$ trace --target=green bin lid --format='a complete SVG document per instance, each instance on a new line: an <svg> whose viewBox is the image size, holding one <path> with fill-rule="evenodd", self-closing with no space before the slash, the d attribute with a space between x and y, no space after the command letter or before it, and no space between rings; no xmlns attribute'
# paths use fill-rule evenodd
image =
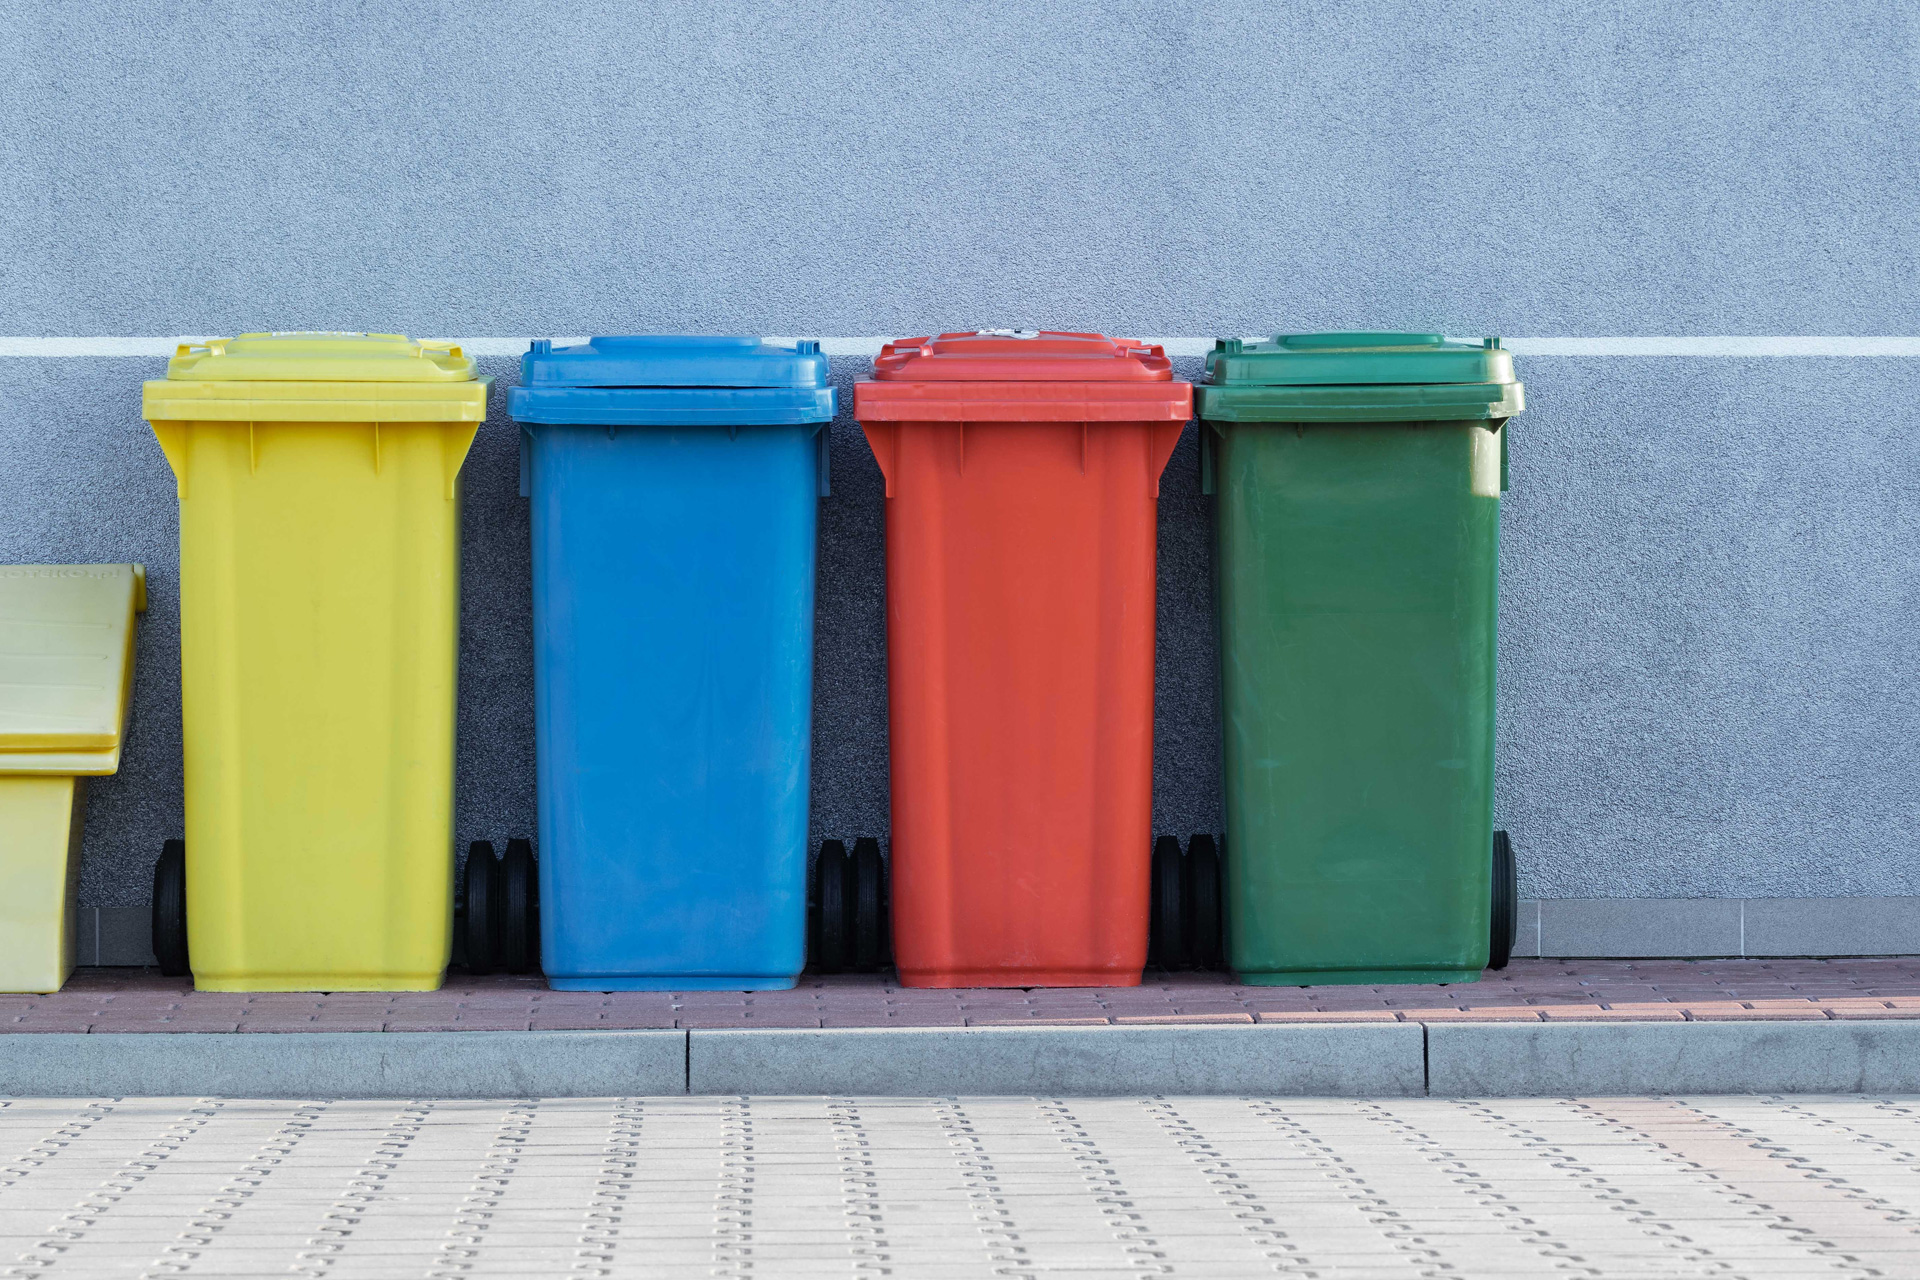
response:
<svg viewBox="0 0 1920 1280"><path fill-rule="evenodd" d="M1523 385L1515 380L1511 356L1495 337L1478 344L1449 342L1440 334L1364 332L1277 335L1271 342L1221 338L1207 358L1207 384L1195 387L1198 417L1220 421L1357 421L1505 420L1524 409Z"/></svg>

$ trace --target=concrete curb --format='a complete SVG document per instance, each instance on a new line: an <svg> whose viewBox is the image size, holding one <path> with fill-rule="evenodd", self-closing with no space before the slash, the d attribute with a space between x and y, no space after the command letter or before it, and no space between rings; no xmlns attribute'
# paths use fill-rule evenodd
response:
<svg viewBox="0 0 1920 1280"><path fill-rule="evenodd" d="M1539 1098L1543 1096L1629 1096L1633 1094L1913 1094L1920 1091L1920 1021L1889 1020L1872 1023L1487 1023L1473 1027L1430 1026L1427 1030L1427 1092L1438 1098Z"/></svg>
<svg viewBox="0 0 1920 1280"><path fill-rule="evenodd" d="M1683 1022L1592 1024L1525 1023L1428 1026L1428 1094L1447 1097L1616 1096L1661 1094L1920 1093L1920 1021L1889 1020L1869 1022Z"/></svg>
<svg viewBox="0 0 1920 1280"><path fill-rule="evenodd" d="M1123 1095L1416 1096L1424 1092L1423 1035L1414 1023L1364 1025L1197 1027L1159 1026L745 1030L691 1031L687 1090L693 1094L1018 1095Z"/></svg>
<svg viewBox="0 0 1920 1280"><path fill-rule="evenodd" d="M686 1032L652 1031L391 1033L387 1032L18 1034L0 1035L0 1094L20 1096L211 1096L273 1098L347 1098L609 1096L679 1094L685 1092Z"/></svg>
<svg viewBox="0 0 1920 1280"><path fill-rule="evenodd" d="M0 1033L0 1096L191 1096L337 1098L728 1095L1175 1095L1487 1097L1793 1093L1920 1093L1920 1019L1875 1022L1492 1023L1467 1025L1406 1023L1219 1026L1052 1026L979 1028L729 1029L540 1032Z"/></svg>

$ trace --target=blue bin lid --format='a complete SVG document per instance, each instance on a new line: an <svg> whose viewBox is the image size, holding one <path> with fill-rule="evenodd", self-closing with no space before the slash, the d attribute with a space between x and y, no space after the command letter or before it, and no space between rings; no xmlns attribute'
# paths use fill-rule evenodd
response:
<svg viewBox="0 0 1920 1280"><path fill-rule="evenodd" d="M826 422L836 414L836 390L829 385L828 360L815 341L802 340L791 346L771 345L756 336L596 336L583 344L556 348L549 340L535 340L522 360L522 384L509 390L508 409L514 420L527 423L607 425L775 425Z"/></svg>

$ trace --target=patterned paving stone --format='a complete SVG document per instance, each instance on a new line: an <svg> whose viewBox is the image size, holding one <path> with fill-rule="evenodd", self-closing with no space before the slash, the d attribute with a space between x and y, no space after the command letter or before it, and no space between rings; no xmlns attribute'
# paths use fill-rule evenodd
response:
<svg viewBox="0 0 1920 1280"><path fill-rule="evenodd" d="M1188 1098L663 1098L467 1101L0 1100L0 1273L10 1277L283 1274L338 1277L520 1275L1036 1277L1075 1276L1655 1277L1908 1276L1920 1273L1920 1099L1797 1096L1693 1099L1363 1100Z"/></svg>

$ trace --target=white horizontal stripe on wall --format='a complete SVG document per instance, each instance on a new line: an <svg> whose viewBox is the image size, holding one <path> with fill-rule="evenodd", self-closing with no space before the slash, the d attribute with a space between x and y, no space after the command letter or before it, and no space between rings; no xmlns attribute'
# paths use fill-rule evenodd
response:
<svg viewBox="0 0 1920 1280"><path fill-rule="evenodd" d="M1624 337L1503 337L1503 345L1518 356L1629 357L1920 357L1920 337L1886 336L1713 336L1683 337L1632 336ZM0 336L0 358L159 358L173 355L178 345L206 340L199 337L88 336L64 337ZM455 339L467 353L478 356L516 356L528 349L529 337L497 337ZM887 337L821 337L822 350L830 356L869 357L878 354ZM1164 347L1171 356L1199 356L1212 349L1214 337L1145 338ZM581 336L555 336L556 346L586 341ZM788 344L795 339L785 336L767 339Z"/></svg>
<svg viewBox="0 0 1920 1280"><path fill-rule="evenodd" d="M1779 337L1599 337L1583 338L1541 337L1504 339L1502 343L1516 354L1538 356L1815 357L1920 357L1920 337L1820 336L1783 336Z"/></svg>
<svg viewBox="0 0 1920 1280"><path fill-rule="evenodd" d="M206 336L148 337L98 337L0 337L0 357L31 358L83 357L88 358L152 358L173 356L180 345L206 342ZM454 339L466 353L478 356L518 356L527 350L531 339L523 337L503 338ZM563 336L552 339L558 345L586 342L585 336Z"/></svg>

